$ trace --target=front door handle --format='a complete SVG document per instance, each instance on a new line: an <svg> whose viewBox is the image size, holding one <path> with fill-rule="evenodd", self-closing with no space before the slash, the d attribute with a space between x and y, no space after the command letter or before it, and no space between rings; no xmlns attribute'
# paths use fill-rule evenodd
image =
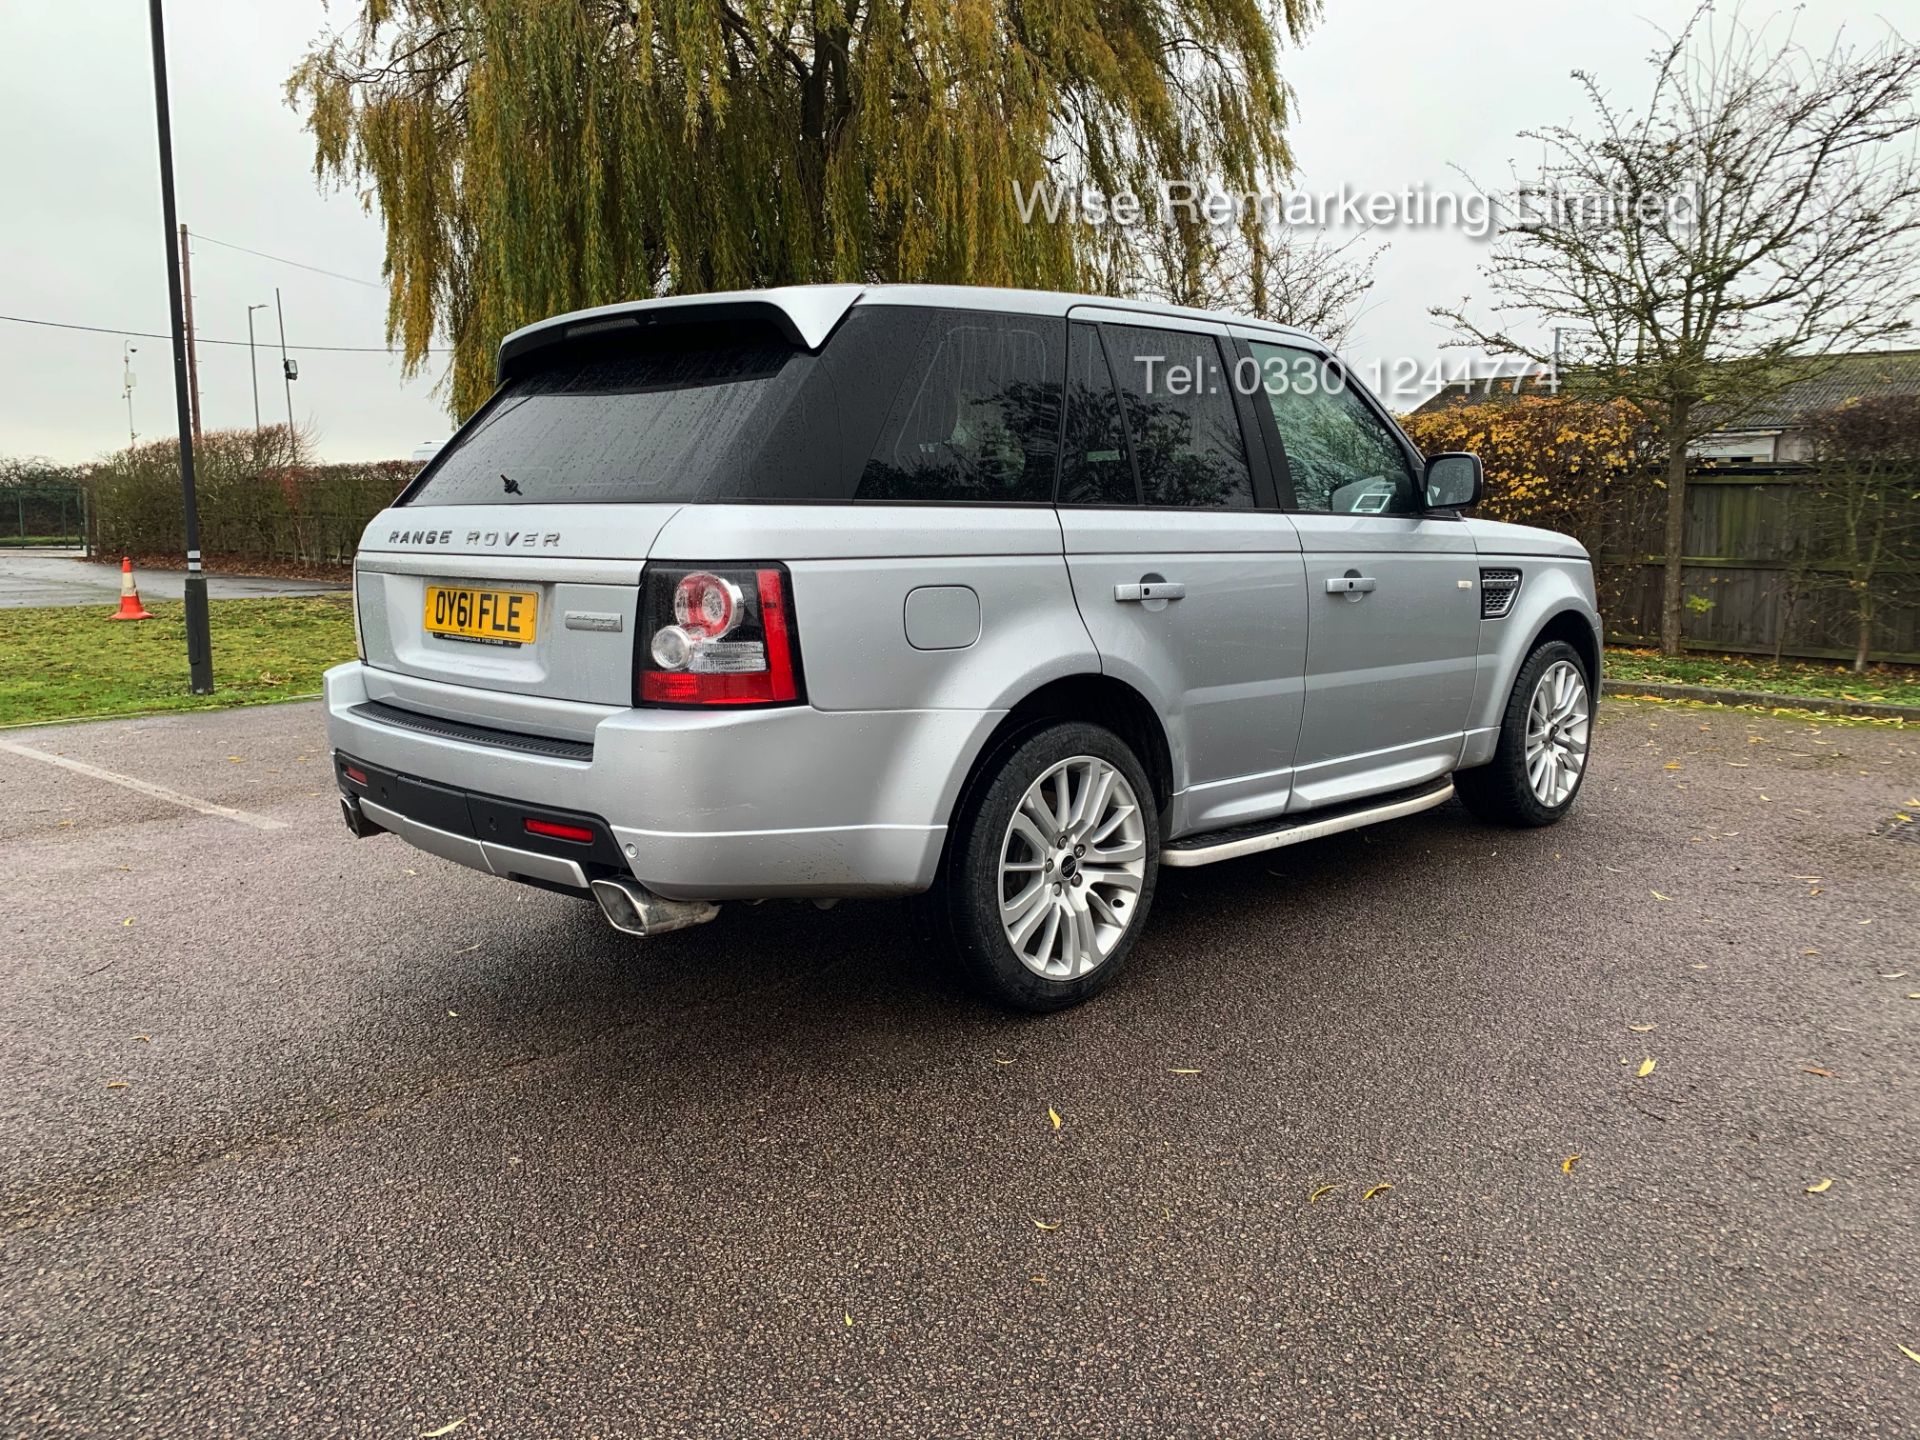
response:
<svg viewBox="0 0 1920 1440"><path fill-rule="evenodd" d="M1356 572L1350 572L1345 576L1326 578L1326 593L1337 594L1368 593L1375 590L1376 584L1374 577L1360 575Z"/></svg>
<svg viewBox="0 0 1920 1440"><path fill-rule="evenodd" d="M1125 584L1116 584L1113 595L1117 602L1143 602L1177 600L1185 597L1186 589L1184 583L1164 580Z"/></svg>

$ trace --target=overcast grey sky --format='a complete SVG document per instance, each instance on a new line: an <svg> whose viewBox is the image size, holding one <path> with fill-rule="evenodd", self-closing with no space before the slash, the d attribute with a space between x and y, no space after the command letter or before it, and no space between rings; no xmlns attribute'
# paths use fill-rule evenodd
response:
<svg viewBox="0 0 1920 1440"><path fill-rule="evenodd" d="M1298 189L1460 189L1455 164L1489 186L1506 182L1509 162L1530 159L1518 130L1586 115L1569 70L1590 69L1623 101L1645 93L1645 55L1692 11L1692 0L1561 0L1545 5L1459 7L1419 0L1327 0L1327 14L1303 48L1282 58L1298 96ZM0 314L134 330L165 331L167 314L145 5L138 0L5 0L0 30ZM202 235L378 283L383 252L379 225L352 196L315 188L309 140L280 99L285 75L329 17L318 0L171 0L169 37L181 219ZM127 442L119 337L0 323L0 453L82 460ZM197 325L206 340L245 340L247 304L284 299L291 345L383 346L385 291L202 243L192 257ZM293 405L329 459L401 456L449 429L430 375L403 382L397 361L381 354L301 352ZM1438 357L1445 336L1425 315L1427 306L1485 292L1475 273L1486 247L1450 231L1395 232L1347 354L1358 365ZM1801 38L1822 47L1840 25L1865 43L1890 26L1920 38L1920 0L1822 0L1800 10ZM244 346L202 345L202 409L207 426L248 425L254 410ZM134 425L144 439L173 429L172 373L165 339L136 339ZM259 312L261 410L268 421L286 414L272 309Z"/></svg>

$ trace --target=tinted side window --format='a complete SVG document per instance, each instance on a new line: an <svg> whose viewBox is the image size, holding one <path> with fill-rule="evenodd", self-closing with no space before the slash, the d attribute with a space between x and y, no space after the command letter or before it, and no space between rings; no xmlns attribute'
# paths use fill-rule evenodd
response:
<svg viewBox="0 0 1920 1440"><path fill-rule="evenodd" d="M1252 508L1255 503L1251 473L1226 370L1216 340L1210 335L1128 326L1103 326L1132 442L1143 505L1197 508Z"/></svg>
<svg viewBox="0 0 1920 1440"><path fill-rule="evenodd" d="M907 368L861 477L855 499L995 503L1051 501L1054 487L1059 417L1058 346L1063 326L1058 320L943 310L930 316L912 364Z"/></svg>
<svg viewBox="0 0 1920 1440"><path fill-rule="evenodd" d="M1071 324L1068 356L1065 439L1058 503L1073 505L1132 505L1138 503L1135 480L1109 364L1098 332L1091 324Z"/></svg>
<svg viewBox="0 0 1920 1440"><path fill-rule="evenodd" d="M1386 426L1351 388L1343 371L1310 352L1254 341L1250 348L1258 367L1291 474L1296 509L1336 513L1406 514L1416 511L1414 481L1404 451Z"/></svg>

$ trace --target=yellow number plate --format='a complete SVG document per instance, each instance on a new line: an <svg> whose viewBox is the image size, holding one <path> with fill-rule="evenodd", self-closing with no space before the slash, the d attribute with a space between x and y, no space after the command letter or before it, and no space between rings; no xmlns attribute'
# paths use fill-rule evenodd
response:
<svg viewBox="0 0 1920 1440"><path fill-rule="evenodd" d="M426 632L448 638L499 645L520 646L536 639L538 595L533 592L430 585L425 590L423 626Z"/></svg>

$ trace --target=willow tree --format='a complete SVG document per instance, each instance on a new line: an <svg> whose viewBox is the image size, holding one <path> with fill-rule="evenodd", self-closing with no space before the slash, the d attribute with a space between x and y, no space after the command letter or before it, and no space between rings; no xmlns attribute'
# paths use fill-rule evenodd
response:
<svg viewBox="0 0 1920 1440"><path fill-rule="evenodd" d="M385 223L390 335L416 371L442 336L454 347L448 399L456 415L468 412L490 388L492 347L506 331L554 312L636 296L818 281L918 281L1067 287L1087 279L1129 236L1022 218L1019 196L1040 183L1149 194L1160 178L1205 179L1242 190L1268 187L1287 172L1288 90L1277 69L1278 44L1303 33L1320 0L359 0L349 25L323 36L289 80L288 97L314 135L320 180L353 187Z"/></svg>

